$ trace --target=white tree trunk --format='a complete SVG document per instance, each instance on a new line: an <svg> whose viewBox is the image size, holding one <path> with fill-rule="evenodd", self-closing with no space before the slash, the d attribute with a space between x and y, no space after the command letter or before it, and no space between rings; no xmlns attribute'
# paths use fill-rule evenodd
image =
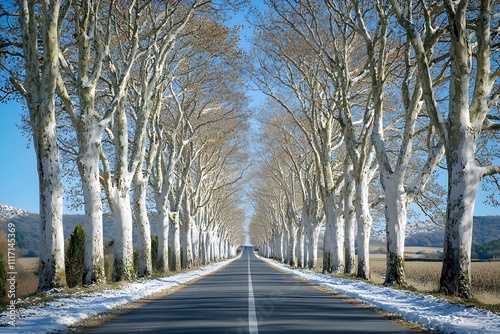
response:
<svg viewBox="0 0 500 334"><path fill-rule="evenodd" d="M184 230L184 236L185 240L183 242L183 253L182 268L191 268L194 263L193 236L193 226L195 222L194 217L192 217L190 204L187 196L185 196L183 200L183 222L182 227Z"/></svg>
<svg viewBox="0 0 500 334"><path fill-rule="evenodd" d="M372 218L369 209L369 201L367 173L365 171L357 181L356 179L356 215L358 227L358 265L357 276L366 279L370 279L369 252L369 244L372 222Z"/></svg>
<svg viewBox="0 0 500 334"><path fill-rule="evenodd" d="M208 259L206 237L206 232L203 232L203 230L200 234L201 252L201 260L204 265L208 264Z"/></svg>
<svg viewBox="0 0 500 334"><path fill-rule="evenodd" d="M297 265L300 269L305 267L305 262L304 241L305 237L304 232L304 227L301 223L301 225L298 230L297 240L297 244L296 248L297 252Z"/></svg>
<svg viewBox="0 0 500 334"><path fill-rule="evenodd" d="M195 219L195 220L192 227L192 245L193 265L198 267L201 263L201 255L200 234L200 230L199 225L197 221L197 219Z"/></svg>
<svg viewBox="0 0 500 334"><path fill-rule="evenodd" d="M355 258L356 257L355 250L356 226L356 210L354 205L355 191L355 185L352 176L352 165L346 169L344 184L345 184L344 193L344 210L345 232L345 275L356 275Z"/></svg>
<svg viewBox="0 0 500 334"><path fill-rule="evenodd" d="M449 141L458 141L457 148L447 151L448 173L448 190L446 220L444 244L444 256L440 282L440 291L449 294L455 294L465 298L471 298L471 250L474 208L481 176L480 171L476 164L475 155L475 149L476 145L474 135L470 133L469 128L465 126L458 131L462 138L455 138Z"/></svg>
<svg viewBox="0 0 500 334"><path fill-rule="evenodd" d="M169 237L170 221L169 216L170 214L167 207L163 204L163 200L157 201L157 210L159 213L159 229L158 242L157 267L159 273L165 273L169 272L170 267L169 258Z"/></svg>
<svg viewBox="0 0 500 334"><path fill-rule="evenodd" d="M105 283L104 259L103 236L103 226L102 215L103 215L99 169L99 154L101 143L101 130L96 128L97 126L85 125L85 120L83 127L77 131L79 146L78 167L82 181L83 195L84 198L86 243L84 263L85 269L85 284L101 283Z"/></svg>
<svg viewBox="0 0 500 334"><path fill-rule="evenodd" d="M138 234L138 277L146 277L151 275L153 270L152 269L151 240L151 229L149 219L147 214L146 197L147 181L143 179L142 172L138 172L134 175L133 202L134 203L133 216Z"/></svg>
<svg viewBox="0 0 500 334"><path fill-rule="evenodd" d="M44 126L37 129L33 129L33 132L39 131L34 137L37 159L38 163L40 212L41 227L39 269L39 280L38 291L44 291L54 287L62 287L66 285L65 271L64 242L62 215L63 193L62 176L60 172L58 146L55 131L55 117L52 116L52 121Z"/></svg>
<svg viewBox="0 0 500 334"><path fill-rule="evenodd" d="M314 226L314 225L309 228L311 239L308 244L308 250L307 265L308 269L313 269L317 268L317 259L318 245L321 226L322 225L318 225Z"/></svg>
<svg viewBox="0 0 500 334"><path fill-rule="evenodd" d="M115 281L130 280L135 277L133 263L132 221L131 205L128 186L121 189L116 189L112 195L113 217L115 234L114 232L114 258L112 280Z"/></svg>
<svg viewBox="0 0 500 334"><path fill-rule="evenodd" d="M179 218L179 212L175 211L176 212L171 212L170 217L170 225L173 231L172 235L171 250L172 254L172 258L171 269L174 271L181 271L181 255L180 232L181 228Z"/></svg>
<svg viewBox="0 0 500 334"><path fill-rule="evenodd" d="M407 214L407 197L403 181L396 173L389 176L380 176L385 177L384 186L385 204L386 226L387 259L386 270L386 275L384 284L389 285L402 285L406 284L406 280L404 264L404 253L405 237Z"/></svg>
<svg viewBox="0 0 500 334"><path fill-rule="evenodd" d="M338 210L335 199L335 195L334 191L324 194L325 214L326 218L325 241L325 247L327 251L326 256L323 254L324 258L323 263L323 271L325 271L325 256L326 258L327 272L339 273L343 273L345 265L344 263L345 259L344 252L344 224L341 224L339 219ZM327 241L331 244L326 246Z"/></svg>
<svg viewBox="0 0 500 334"><path fill-rule="evenodd" d="M277 261L284 262L283 242L283 235L284 234L280 233L277 235L276 252Z"/></svg>
<svg viewBox="0 0 500 334"><path fill-rule="evenodd" d="M287 243L288 249L288 264L291 266L296 266L297 264L296 252L296 248L297 228L294 226L289 226L288 231L288 245Z"/></svg>
<svg viewBox="0 0 500 334"><path fill-rule="evenodd" d="M20 92L24 92L30 117L33 139L36 155L39 180L39 197L41 226L38 291L43 291L55 287L62 287L66 285L65 271L64 242L62 218L63 203L62 199L63 191L62 177L59 162L59 151L56 132L55 101L56 84L59 73L59 44L58 27L60 16L59 12L61 5L61 1L50 1L35 17L35 2L27 1L18 1L19 7L19 21L21 32L25 74L24 87L17 81L18 77L13 77L12 81Z"/></svg>

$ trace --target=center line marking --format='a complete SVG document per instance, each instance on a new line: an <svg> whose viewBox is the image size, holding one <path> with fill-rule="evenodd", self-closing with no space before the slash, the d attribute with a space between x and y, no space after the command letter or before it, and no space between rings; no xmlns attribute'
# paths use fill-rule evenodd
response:
<svg viewBox="0 0 500 334"><path fill-rule="evenodd" d="M254 295L253 293L253 289L251 277L250 260L250 252L249 250L247 254L248 262L248 289L249 293L248 300L248 313L249 333L252 334L258 334L258 323L256 315Z"/></svg>

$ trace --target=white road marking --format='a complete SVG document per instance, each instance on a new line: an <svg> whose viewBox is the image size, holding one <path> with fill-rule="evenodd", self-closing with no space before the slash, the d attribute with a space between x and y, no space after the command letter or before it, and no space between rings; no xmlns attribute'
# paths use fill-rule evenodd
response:
<svg viewBox="0 0 500 334"><path fill-rule="evenodd" d="M248 300L248 313L249 333L252 334L258 334L258 323L256 315L254 295L253 292L253 288L251 276L250 259L250 252L249 250L247 254L248 262L248 289L249 293Z"/></svg>

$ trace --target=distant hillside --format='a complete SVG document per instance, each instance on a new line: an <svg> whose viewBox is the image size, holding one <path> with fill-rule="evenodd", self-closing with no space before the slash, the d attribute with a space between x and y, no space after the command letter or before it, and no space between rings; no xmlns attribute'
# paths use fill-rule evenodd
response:
<svg viewBox="0 0 500 334"><path fill-rule="evenodd" d="M473 234L473 245L480 245L498 239L500 235L500 216L478 216L474 217ZM444 228L438 228L435 224L430 231L420 231L406 236L406 246L422 246L443 247L444 232Z"/></svg>
<svg viewBox="0 0 500 334"><path fill-rule="evenodd" d="M16 242L20 252L19 256L38 256L38 249L40 234L40 218L39 214L31 213L28 212L18 216L11 216L11 218L3 219L4 224L2 229L5 233L9 223L14 223L16 227ZM78 222L83 222L84 215L63 215L64 236L69 236ZM2 217L1 212L0 214L0 220Z"/></svg>
<svg viewBox="0 0 500 334"><path fill-rule="evenodd" d="M0 204L0 229L5 233L10 222L16 224L16 237L17 245L20 249L19 256L38 256L38 249L40 234L40 218L39 214L31 213L25 210L14 208L10 206ZM63 217L64 238L68 238L78 222L84 223L84 215L78 214L65 214ZM104 238L113 239L114 232L113 223L104 215L103 230ZM152 229L152 233L156 235L156 223L153 219L151 222Z"/></svg>
<svg viewBox="0 0 500 334"><path fill-rule="evenodd" d="M472 250L472 258L485 259L500 258L500 239L496 240L491 241L481 244L477 245L473 245Z"/></svg>

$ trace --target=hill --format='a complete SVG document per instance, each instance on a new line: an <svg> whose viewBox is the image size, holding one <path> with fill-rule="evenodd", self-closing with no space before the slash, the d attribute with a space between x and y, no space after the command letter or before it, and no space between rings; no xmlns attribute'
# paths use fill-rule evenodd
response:
<svg viewBox="0 0 500 334"><path fill-rule="evenodd" d="M14 223L16 227L16 242L19 249L19 256L24 257L33 257L38 256L38 249L40 234L40 215L35 213L5 205L0 204L0 223L3 222L2 231L6 232L8 223ZM84 215L76 214L65 214L63 217L63 228L65 237L69 236L74 229L77 223L84 221ZM104 221L104 238L112 238L113 232L112 223L108 221Z"/></svg>
<svg viewBox="0 0 500 334"><path fill-rule="evenodd" d="M500 235L500 216L474 216L473 235L473 245L481 245L498 239ZM413 231L414 233L407 234L406 241L406 246L442 247L444 238L444 227L439 227L433 224L429 225L429 231L424 229L419 231Z"/></svg>
<svg viewBox="0 0 500 334"><path fill-rule="evenodd" d="M6 205L0 204L0 231L6 232L9 223L14 223L16 227L16 242L19 249L18 257L34 257L38 256L38 249L40 234L40 218L39 214L33 213ZM63 229L65 238L68 238L78 222L84 223L84 215L78 214L65 214L63 217ZM113 224L108 215L104 215L103 220L103 233L105 239L113 239L114 231ZM157 234L157 224L155 220L151 219L152 234Z"/></svg>

